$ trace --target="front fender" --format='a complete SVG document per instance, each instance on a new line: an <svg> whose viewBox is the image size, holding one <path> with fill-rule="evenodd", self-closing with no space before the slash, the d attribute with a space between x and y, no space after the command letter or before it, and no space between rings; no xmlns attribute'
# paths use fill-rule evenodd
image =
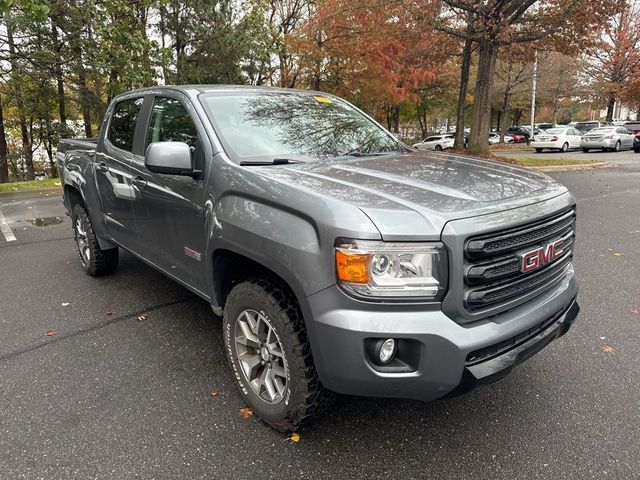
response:
<svg viewBox="0 0 640 480"><path fill-rule="evenodd" d="M259 200L236 195L226 195L214 207L210 201L205 211L208 234L206 258L213 259L216 250L224 249L243 256L258 263L281 277L291 288L299 300L309 295L329 286L333 283L333 261L327 258L318 227L313 220L302 213L269 204ZM210 282L210 292L213 292L213 261L208 261L207 266L207 277Z"/></svg>

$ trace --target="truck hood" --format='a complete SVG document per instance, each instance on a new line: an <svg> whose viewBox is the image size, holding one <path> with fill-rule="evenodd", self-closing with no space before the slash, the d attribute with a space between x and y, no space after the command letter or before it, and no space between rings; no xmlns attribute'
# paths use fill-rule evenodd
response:
<svg viewBox="0 0 640 480"><path fill-rule="evenodd" d="M372 220L385 240L431 239L439 236L447 221L507 210L539 202L566 193L567 189L541 173L499 162L435 152L409 152L411 153L355 158L344 158L312 163L278 166L258 167L261 174L297 187L302 190L344 201L357 206Z"/></svg>

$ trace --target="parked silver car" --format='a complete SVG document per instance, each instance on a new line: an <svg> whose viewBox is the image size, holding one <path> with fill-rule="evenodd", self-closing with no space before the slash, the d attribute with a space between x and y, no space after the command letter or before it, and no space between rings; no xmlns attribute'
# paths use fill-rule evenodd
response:
<svg viewBox="0 0 640 480"><path fill-rule="evenodd" d="M586 133L582 138L580 146L585 153L592 149L601 149L605 151L609 150L618 151L625 149L632 149L634 136L631 131L623 127L603 127L593 129Z"/></svg>

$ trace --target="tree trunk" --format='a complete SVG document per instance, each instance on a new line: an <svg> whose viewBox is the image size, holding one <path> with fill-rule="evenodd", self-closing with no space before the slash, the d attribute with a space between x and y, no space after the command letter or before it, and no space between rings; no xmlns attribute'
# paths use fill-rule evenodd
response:
<svg viewBox="0 0 640 480"><path fill-rule="evenodd" d="M52 16L51 21L51 33L56 59L55 57L56 62L54 70L57 84L57 93L59 116L63 129L66 127L66 109L63 77L62 70L62 64L61 51L62 47L58 35L57 26Z"/></svg>
<svg viewBox="0 0 640 480"><path fill-rule="evenodd" d="M27 125L25 113L24 99L19 92L13 92L16 96L22 144L23 157L27 171L27 180L35 180L32 150L32 145L30 141ZM13 26L11 22L6 23L7 38L12 74L19 77L21 73L21 68L19 63L16 58L15 46L13 34Z"/></svg>
<svg viewBox="0 0 640 480"><path fill-rule="evenodd" d="M33 161L32 143L30 138L29 131L25 115L21 111L20 118L20 128L23 151L23 155L25 163L26 169L26 180L35 180L35 171Z"/></svg>
<svg viewBox="0 0 640 480"><path fill-rule="evenodd" d="M399 133L399 125L400 111L400 107L401 106L397 105L393 107L393 133Z"/></svg>
<svg viewBox="0 0 640 480"><path fill-rule="evenodd" d="M502 113L502 121L499 126L500 138L500 142L504 144L504 137L506 133L507 127L507 122L509 110L509 94L506 90L503 98Z"/></svg>
<svg viewBox="0 0 640 480"><path fill-rule="evenodd" d="M85 69L83 63L83 57L81 47L77 46L74 50L75 57L76 55L80 105L84 124L85 135L88 139L92 137L91 115L89 92L86 79Z"/></svg>
<svg viewBox="0 0 640 480"><path fill-rule="evenodd" d="M486 40L479 43L479 49L478 70L475 91L475 96L472 114L472 119L471 132L469 142L469 149L475 152L488 152L488 136L490 132L491 110L491 101L492 87L497 57L498 48L493 42Z"/></svg>
<svg viewBox="0 0 640 480"><path fill-rule="evenodd" d="M472 42L471 35L473 31L473 13L469 12L467 15L467 36L463 49L459 93L456 116L456 133L454 145L455 148L464 148L464 130L466 107L466 98L468 86L471 61Z"/></svg>
<svg viewBox="0 0 640 480"><path fill-rule="evenodd" d="M51 117L47 111L45 122L46 120L46 138L44 144L47 155L49 161L50 169L50 174L52 178L56 178L58 175L53 153L53 129Z"/></svg>
<svg viewBox="0 0 640 480"><path fill-rule="evenodd" d="M607 113L606 120L608 122L613 122L615 104L616 100L615 95L614 93L609 93L607 109Z"/></svg>
<svg viewBox="0 0 640 480"><path fill-rule="evenodd" d="M3 115L2 104L2 100L0 96L0 183L7 183L9 180L8 170L7 153L7 145L5 133L4 119Z"/></svg>

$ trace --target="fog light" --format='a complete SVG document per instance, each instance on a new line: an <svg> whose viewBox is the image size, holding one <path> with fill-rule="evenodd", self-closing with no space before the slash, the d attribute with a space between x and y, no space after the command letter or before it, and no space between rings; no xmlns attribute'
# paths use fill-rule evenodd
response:
<svg viewBox="0 0 640 480"><path fill-rule="evenodd" d="M386 364L392 359L396 352L396 343L394 339L386 339L382 344L379 349L378 355L381 363Z"/></svg>

